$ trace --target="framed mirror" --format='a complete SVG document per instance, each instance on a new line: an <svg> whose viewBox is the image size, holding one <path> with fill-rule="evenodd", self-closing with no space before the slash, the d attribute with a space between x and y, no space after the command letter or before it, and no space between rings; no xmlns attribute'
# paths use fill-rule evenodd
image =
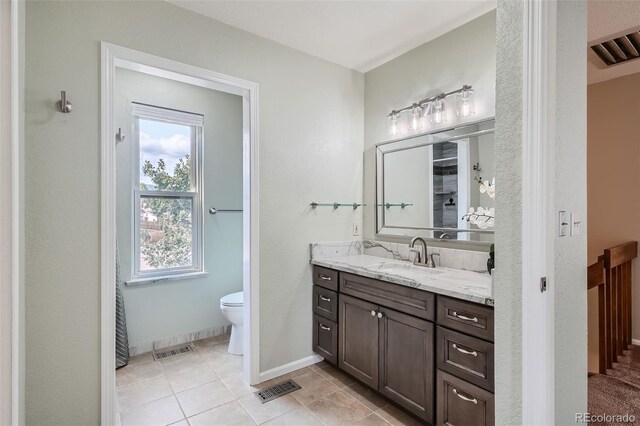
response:
<svg viewBox="0 0 640 426"><path fill-rule="evenodd" d="M410 238L416 236L432 239L447 239L480 243L493 243L493 227L494 189L492 181L494 177L494 135L495 119L466 123L455 128L441 129L433 133L415 135L402 139L376 144L376 232L378 236Z"/></svg>

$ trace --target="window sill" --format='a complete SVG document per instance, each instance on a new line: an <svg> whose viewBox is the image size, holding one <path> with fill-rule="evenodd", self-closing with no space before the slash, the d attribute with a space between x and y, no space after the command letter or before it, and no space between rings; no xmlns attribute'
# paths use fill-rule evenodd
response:
<svg viewBox="0 0 640 426"><path fill-rule="evenodd" d="M209 273L205 271L200 272L190 272L179 274L163 276L143 277L137 278L133 278L124 282L127 287L132 286L145 285L156 284L171 281L193 279L204 277L209 275Z"/></svg>

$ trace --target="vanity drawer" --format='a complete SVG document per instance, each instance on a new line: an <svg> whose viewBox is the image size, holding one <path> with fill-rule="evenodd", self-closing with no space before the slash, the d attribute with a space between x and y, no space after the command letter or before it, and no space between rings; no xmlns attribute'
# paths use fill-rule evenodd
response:
<svg viewBox="0 0 640 426"><path fill-rule="evenodd" d="M446 297L438 296L437 307L437 323L446 327L452 329L489 341L494 341L494 314L493 309L485 306Z"/></svg>
<svg viewBox="0 0 640 426"><path fill-rule="evenodd" d="M386 307L424 319L433 321L435 314L435 295L432 293L404 286L346 273L342 273L340 283L340 292L346 294Z"/></svg>
<svg viewBox="0 0 640 426"><path fill-rule="evenodd" d="M327 288L334 291L338 291L338 271L318 266L313 266L313 283L316 285Z"/></svg>
<svg viewBox="0 0 640 426"><path fill-rule="evenodd" d="M336 323L318 315L314 314L313 317L313 350L318 354L325 358L326 361L331 363L337 366L338 360L338 328Z"/></svg>
<svg viewBox="0 0 640 426"><path fill-rule="evenodd" d="M466 426L481 426L494 424L494 395L487 391L439 370L438 369L436 379L436 399L437 425Z"/></svg>
<svg viewBox="0 0 640 426"><path fill-rule="evenodd" d="M441 327L437 327L436 337L437 357L437 368L447 372L492 392L494 391L494 344L450 330Z"/></svg>
<svg viewBox="0 0 640 426"><path fill-rule="evenodd" d="M338 294L335 292L319 286L313 286L313 312L337 323L338 317Z"/></svg>

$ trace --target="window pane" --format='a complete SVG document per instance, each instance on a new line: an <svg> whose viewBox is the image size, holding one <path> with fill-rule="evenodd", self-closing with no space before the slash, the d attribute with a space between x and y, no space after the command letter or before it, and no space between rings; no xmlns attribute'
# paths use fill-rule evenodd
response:
<svg viewBox="0 0 640 426"><path fill-rule="evenodd" d="M192 128L189 126L139 118L140 159L140 189L147 190L191 191L191 134Z"/></svg>
<svg viewBox="0 0 640 426"><path fill-rule="evenodd" d="M160 269L187 267L193 266L192 250L193 246L192 221L193 217L193 198L148 197L143 195L140 200L140 216L140 271L147 272Z"/></svg>

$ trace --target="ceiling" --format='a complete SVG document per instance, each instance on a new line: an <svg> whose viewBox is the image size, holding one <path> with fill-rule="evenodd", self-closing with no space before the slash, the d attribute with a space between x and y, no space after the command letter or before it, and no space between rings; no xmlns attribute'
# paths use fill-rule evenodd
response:
<svg viewBox="0 0 640 426"><path fill-rule="evenodd" d="M618 35L626 31L640 26L640 1L636 0L589 0L588 9L588 45L591 46L595 42L610 39L612 35ZM623 76L640 72L640 59L606 68L593 52L589 48L587 74L589 84L600 82Z"/></svg>
<svg viewBox="0 0 640 426"><path fill-rule="evenodd" d="M397 0L379 1L271 1L167 0L177 5L290 47L361 72L366 72L467 22L495 8L496 0L432 0L410 1Z"/></svg>

